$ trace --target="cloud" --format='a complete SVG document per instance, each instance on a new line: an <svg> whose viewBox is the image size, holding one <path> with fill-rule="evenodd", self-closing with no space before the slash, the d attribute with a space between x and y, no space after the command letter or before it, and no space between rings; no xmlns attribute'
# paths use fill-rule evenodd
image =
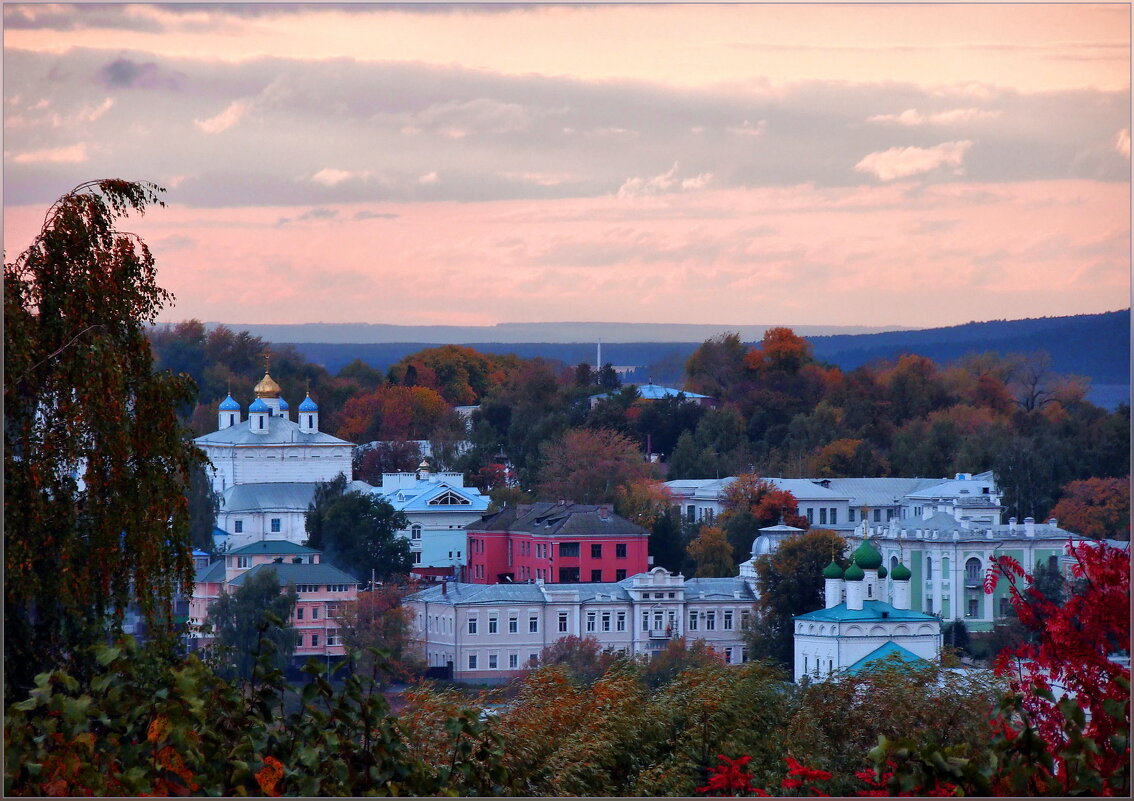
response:
<svg viewBox="0 0 1134 801"><path fill-rule="evenodd" d="M115 103L114 99L108 97L98 106L84 108L79 114L79 120L86 122L91 122L95 121L104 115Z"/></svg>
<svg viewBox="0 0 1134 801"><path fill-rule="evenodd" d="M366 210L362 210L355 213L354 218L356 220L381 219L396 219L400 217L400 215L396 213L379 213Z"/></svg>
<svg viewBox="0 0 1134 801"><path fill-rule="evenodd" d="M213 117L204 120L194 119L194 124L205 133L212 134L220 133L230 128L243 117L249 106L246 101L239 100L231 103L222 111Z"/></svg>
<svg viewBox="0 0 1134 801"><path fill-rule="evenodd" d="M767 120L760 120L756 125L752 125L747 119L739 126L732 126L725 129L730 133L744 136L755 137L763 135L767 128Z"/></svg>
<svg viewBox="0 0 1134 801"><path fill-rule="evenodd" d="M978 120L996 119L1001 116L1001 111L992 111L975 108L960 108L926 114L911 108L904 111L899 114L887 114L875 115L868 118L868 122L887 124L896 124L906 126L945 125Z"/></svg>
<svg viewBox="0 0 1134 801"><path fill-rule="evenodd" d="M875 175L879 180L888 181L931 172L940 168L948 168L953 175L963 175L963 162L965 154L973 142L965 140L943 143L931 148L911 147L893 148L868 154L855 165L856 171Z"/></svg>
<svg viewBox="0 0 1134 801"><path fill-rule="evenodd" d="M295 217L282 217L278 219L276 225L281 227L294 222L300 222L314 220L327 220L336 219L339 214L338 210L321 207L315 207Z"/></svg>
<svg viewBox="0 0 1134 801"><path fill-rule="evenodd" d="M674 191L693 191L703 189L709 185L713 177L712 173L701 173L691 178L679 180L676 176L680 165L676 162L667 172L648 178L633 177L625 180L617 192L618 198L630 198L662 194Z"/></svg>
<svg viewBox="0 0 1134 801"><path fill-rule="evenodd" d="M439 181L439 174L435 171L431 171L418 177L418 183L426 185L435 184Z"/></svg>
<svg viewBox="0 0 1134 801"><path fill-rule="evenodd" d="M347 181L356 180L365 180L371 176L371 172L367 170L359 171L354 171L342 170L334 168L323 168L314 174L310 180L315 183L328 187L333 187Z"/></svg>
<svg viewBox="0 0 1134 801"><path fill-rule="evenodd" d="M1114 146L1117 151L1126 158L1129 159L1130 157L1131 138L1129 129L1123 129L1118 132L1115 138Z"/></svg>
<svg viewBox="0 0 1134 801"><path fill-rule="evenodd" d="M160 66L155 62L137 62L127 58L119 58L104 65L99 72L99 77L104 84L113 88L143 89L152 90L176 90L180 87L182 76Z"/></svg>
<svg viewBox="0 0 1134 801"><path fill-rule="evenodd" d="M73 145L54 148L48 148L22 152L11 156L10 161L17 164L50 163L82 163L88 161L87 143L79 143ZM5 153L5 157L7 160L9 154Z"/></svg>

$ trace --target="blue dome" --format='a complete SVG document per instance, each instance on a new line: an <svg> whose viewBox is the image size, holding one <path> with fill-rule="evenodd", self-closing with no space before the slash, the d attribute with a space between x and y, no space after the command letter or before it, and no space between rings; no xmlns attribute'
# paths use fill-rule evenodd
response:
<svg viewBox="0 0 1134 801"><path fill-rule="evenodd" d="M269 412L270 410L269 406L261 398L257 398L248 408L249 413L262 412Z"/></svg>
<svg viewBox="0 0 1134 801"><path fill-rule="evenodd" d="M309 394L299 406L299 412L314 412L318 411L318 405L312 400Z"/></svg>
<svg viewBox="0 0 1134 801"><path fill-rule="evenodd" d="M223 402L221 402L218 408L221 411L239 411L240 407L239 403L234 400L230 393Z"/></svg>
<svg viewBox="0 0 1134 801"><path fill-rule="evenodd" d="M284 411L289 410L289 406L286 401L281 396L279 399L279 410Z"/></svg>

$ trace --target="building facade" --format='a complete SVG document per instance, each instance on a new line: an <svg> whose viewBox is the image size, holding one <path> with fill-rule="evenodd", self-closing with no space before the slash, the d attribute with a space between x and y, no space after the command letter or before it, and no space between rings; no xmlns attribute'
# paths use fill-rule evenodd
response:
<svg viewBox="0 0 1134 801"><path fill-rule="evenodd" d="M465 580L474 583L520 582L541 581L547 584L590 582L595 583L616 582L646 571L649 566L648 546L649 532L614 513L610 504L588 505L560 501L517 505L468 524L468 567Z"/></svg>
<svg viewBox="0 0 1134 801"><path fill-rule="evenodd" d="M630 655L649 655L664 649L672 639L703 640L731 664L748 660L744 637L755 599L751 583L739 578L688 579L659 567L616 582L569 584L530 583L510 584L481 584L444 582L407 597L404 602L414 616L415 635L422 644L423 656L430 667L450 669L456 681L493 683L507 681L538 661L542 650L565 636L594 637L605 651Z"/></svg>
<svg viewBox="0 0 1134 801"><path fill-rule="evenodd" d="M293 657L300 664L310 657L340 658L345 655L336 620L340 605L357 599L360 584L355 578L332 565L322 563L322 552L284 540L264 540L250 543L226 554L220 559L197 569L193 594L189 606L190 638L195 647L206 646L211 639L202 633L201 626L207 621L209 607L225 592L230 594L238 590L245 580L261 571L270 570L276 573L282 586L292 585L297 593L297 601L290 623L299 633L299 641Z"/></svg>

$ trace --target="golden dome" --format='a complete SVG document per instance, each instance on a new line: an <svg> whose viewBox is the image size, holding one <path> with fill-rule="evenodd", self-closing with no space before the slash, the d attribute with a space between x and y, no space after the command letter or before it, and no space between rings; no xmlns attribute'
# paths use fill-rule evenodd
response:
<svg viewBox="0 0 1134 801"><path fill-rule="evenodd" d="M255 386L254 391L257 398L274 398L279 397L281 390L280 386L272 379L267 371L263 379Z"/></svg>

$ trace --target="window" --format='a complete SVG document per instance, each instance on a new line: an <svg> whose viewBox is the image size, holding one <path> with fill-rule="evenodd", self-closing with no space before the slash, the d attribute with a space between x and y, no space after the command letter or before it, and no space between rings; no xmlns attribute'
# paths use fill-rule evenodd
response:
<svg viewBox="0 0 1134 801"><path fill-rule="evenodd" d="M422 562L422 553L419 551L413 553L413 563L416 565L420 565Z"/></svg>
<svg viewBox="0 0 1134 801"><path fill-rule="evenodd" d="M706 613L706 630L711 631L715 630L716 626L716 614L715 610L711 610Z"/></svg>
<svg viewBox="0 0 1134 801"><path fill-rule="evenodd" d="M723 614L723 630L733 630L733 610L725 610Z"/></svg>
<svg viewBox="0 0 1134 801"><path fill-rule="evenodd" d="M508 621L508 632L513 634L518 632L518 618L514 617L510 617Z"/></svg>
<svg viewBox="0 0 1134 801"><path fill-rule="evenodd" d="M529 653L529 664L533 666L537 665L539 660L539 654L535 652Z"/></svg>
<svg viewBox="0 0 1134 801"><path fill-rule="evenodd" d="M243 520L235 520L234 523L234 533L243 533Z"/></svg>
<svg viewBox="0 0 1134 801"><path fill-rule="evenodd" d="M488 661L488 669L498 669L498 654L494 652L489 654Z"/></svg>
<svg viewBox="0 0 1134 801"><path fill-rule="evenodd" d="M833 525L837 524L837 508L830 508L829 510L830 524Z"/></svg>
<svg viewBox="0 0 1134 801"><path fill-rule="evenodd" d="M327 636L326 643L328 647L338 645L338 633L336 629L331 629L327 631Z"/></svg>
<svg viewBox="0 0 1134 801"><path fill-rule="evenodd" d="M975 557L972 557L965 562L965 577L966 583L981 582L981 561Z"/></svg>
<svg viewBox="0 0 1134 801"><path fill-rule="evenodd" d="M296 620L303 620L304 616L305 608L303 607L297 607L295 612Z"/></svg>
<svg viewBox="0 0 1134 801"><path fill-rule="evenodd" d="M338 604L328 604L327 609L326 616L328 619L332 619L335 617L338 610Z"/></svg>
<svg viewBox="0 0 1134 801"><path fill-rule="evenodd" d="M616 624L616 631L626 631L626 613L621 611L617 613Z"/></svg>
<svg viewBox="0 0 1134 801"><path fill-rule="evenodd" d="M616 575L616 581L620 581L624 580L627 576L627 569L618 569L615 571Z"/></svg>
<svg viewBox="0 0 1134 801"><path fill-rule="evenodd" d="M655 611L653 616L654 630L661 630L663 625L662 620L662 615L661 611Z"/></svg>
<svg viewBox="0 0 1134 801"><path fill-rule="evenodd" d="M590 579L592 583L597 583L602 582L602 569L591 569L591 577Z"/></svg>
<svg viewBox="0 0 1134 801"><path fill-rule="evenodd" d="M693 631L697 630L698 626L698 613L695 611L691 611L689 614L689 619L688 630Z"/></svg>
<svg viewBox="0 0 1134 801"><path fill-rule="evenodd" d="M1012 613L1012 609L1009 597L1007 596L1002 596L999 600L999 616L1004 617L1010 616Z"/></svg>
<svg viewBox="0 0 1134 801"><path fill-rule="evenodd" d="M602 544L591 544L590 549L592 558L597 559L602 558Z"/></svg>
<svg viewBox="0 0 1134 801"><path fill-rule="evenodd" d="M807 674L809 672L808 665L808 657L804 655L803 666L803 674Z"/></svg>
<svg viewBox="0 0 1134 801"><path fill-rule="evenodd" d="M422 526L419 524L414 524L411 528L411 540L420 540L422 535Z"/></svg>
<svg viewBox="0 0 1134 801"><path fill-rule="evenodd" d="M881 509L873 509L873 522L881 522Z"/></svg>
<svg viewBox="0 0 1134 801"><path fill-rule="evenodd" d="M649 631L649 616L648 611L643 610L642 615L642 631Z"/></svg>
<svg viewBox="0 0 1134 801"><path fill-rule="evenodd" d="M509 661L509 668L514 669L518 668L518 654L514 653L510 653L508 657Z"/></svg>
<svg viewBox="0 0 1134 801"><path fill-rule="evenodd" d="M270 529L272 533L281 533L281 518L272 518L270 521Z"/></svg>
<svg viewBox="0 0 1134 801"><path fill-rule="evenodd" d="M562 558L572 558L580 556L580 548L579 543L575 542L576 543L559 543L559 556Z"/></svg>
<svg viewBox="0 0 1134 801"><path fill-rule="evenodd" d="M314 633L311 637L311 647L319 647L319 635Z"/></svg>
<svg viewBox="0 0 1134 801"><path fill-rule="evenodd" d="M967 617L976 617L978 614L978 606L979 602L976 597L969 597L967 604Z"/></svg>
<svg viewBox="0 0 1134 801"><path fill-rule="evenodd" d="M558 612L558 632L563 633L568 631L568 612Z"/></svg>
<svg viewBox="0 0 1134 801"><path fill-rule="evenodd" d="M627 558L627 543L617 543L615 547L616 547L616 552L615 554L616 558Z"/></svg>
<svg viewBox="0 0 1134 801"><path fill-rule="evenodd" d="M301 584L296 584L296 593L315 593L319 591L319 585Z"/></svg>
<svg viewBox="0 0 1134 801"><path fill-rule="evenodd" d="M472 635L476 635L478 631L478 621L476 617L470 617L467 622L468 634Z"/></svg>
<svg viewBox="0 0 1134 801"><path fill-rule="evenodd" d="M733 648L727 646L724 650L725 660L726 664L731 664L733 660Z"/></svg>
<svg viewBox="0 0 1134 801"><path fill-rule="evenodd" d="M471 671L477 669L478 665L478 654L468 654L468 667Z"/></svg>
<svg viewBox="0 0 1134 801"><path fill-rule="evenodd" d="M498 618L494 616L490 616L488 619L488 634L496 634L498 631Z"/></svg>
<svg viewBox="0 0 1134 801"><path fill-rule="evenodd" d="M849 522L855 522L855 509L849 509L848 514L848 518Z"/></svg>
<svg viewBox="0 0 1134 801"><path fill-rule="evenodd" d="M537 615L531 615L529 618L529 633L537 633L539 630L539 619Z"/></svg>
<svg viewBox="0 0 1134 801"><path fill-rule="evenodd" d="M827 525L827 508L821 507L819 510L820 525Z"/></svg>
<svg viewBox="0 0 1134 801"><path fill-rule="evenodd" d="M579 568L577 567L561 567L559 570L559 583L576 583L580 581Z"/></svg>
<svg viewBox="0 0 1134 801"><path fill-rule="evenodd" d="M601 616L601 630L604 632L609 632L611 629L611 612L603 612Z"/></svg>
<svg viewBox="0 0 1134 801"><path fill-rule="evenodd" d="M248 568L250 565L250 557L244 556L238 556L237 559L237 568Z"/></svg>
<svg viewBox="0 0 1134 801"><path fill-rule="evenodd" d="M311 619L314 620L319 620L319 607L313 607L311 611L312 612Z"/></svg>
<svg viewBox="0 0 1134 801"><path fill-rule="evenodd" d="M687 505L687 521L691 523L696 521L696 507L693 505Z"/></svg>
<svg viewBox="0 0 1134 801"><path fill-rule="evenodd" d="M592 632L596 631L596 627L597 613L593 612L588 612L587 616L586 625L586 632Z"/></svg>
<svg viewBox="0 0 1134 801"><path fill-rule="evenodd" d="M740 626L742 630L747 630L750 628L751 616L751 612L748 610L742 610L740 616Z"/></svg>

